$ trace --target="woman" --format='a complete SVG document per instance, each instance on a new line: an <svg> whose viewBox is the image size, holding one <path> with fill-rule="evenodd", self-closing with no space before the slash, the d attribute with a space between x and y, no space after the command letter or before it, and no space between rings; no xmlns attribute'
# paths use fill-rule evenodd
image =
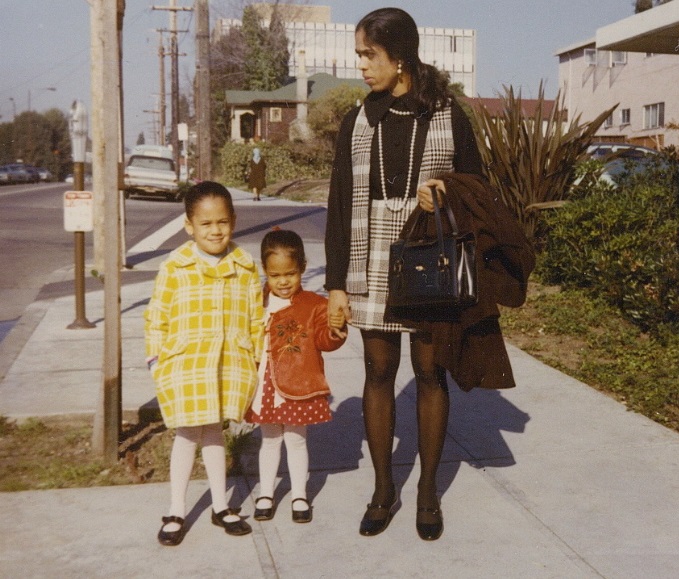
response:
<svg viewBox="0 0 679 579"><path fill-rule="evenodd" d="M253 155L249 165L248 184L253 193L254 201L261 201L261 192L266 186L266 163L261 156L261 150L256 146L253 150Z"/></svg>
<svg viewBox="0 0 679 579"><path fill-rule="evenodd" d="M339 133L330 189L326 235L326 288L329 292L329 317L343 317L362 332L366 376L363 401L366 435L375 472L375 490L360 525L361 535L374 536L387 528L398 499L392 476L391 460L395 417L394 385L401 352L401 332L408 332L417 389L418 443L422 469L418 483L416 525L420 538L433 541L442 534L443 522L436 487L436 477L447 426L449 401L444 367L436 363L431 332L419 331L385 319L388 249L417 203L427 211L433 210L428 185L436 185L444 191L444 182L434 178L451 171L481 175L481 161L469 120L449 92L446 78L431 66L421 62L418 55L419 36L415 22L404 10L386 7L369 13L357 25L355 38L359 69L371 90L362 107L351 110L344 119Z"/></svg>

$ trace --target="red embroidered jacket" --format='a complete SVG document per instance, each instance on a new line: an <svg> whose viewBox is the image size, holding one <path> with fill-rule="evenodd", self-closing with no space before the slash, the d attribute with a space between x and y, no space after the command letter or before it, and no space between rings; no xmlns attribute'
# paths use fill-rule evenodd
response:
<svg viewBox="0 0 679 579"><path fill-rule="evenodd" d="M328 329L327 316L327 299L312 292L302 290L292 297L291 305L272 314L266 328L269 338L268 356L270 375L275 388L285 398L299 400L330 394L330 388L325 377L322 353L336 350L344 344L345 340L337 337Z"/></svg>

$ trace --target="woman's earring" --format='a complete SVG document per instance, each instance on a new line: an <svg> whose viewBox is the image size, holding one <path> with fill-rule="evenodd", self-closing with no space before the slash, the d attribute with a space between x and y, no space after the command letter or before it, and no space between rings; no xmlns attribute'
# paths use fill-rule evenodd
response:
<svg viewBox="0 0 679 579"><path fill-rule="evenodd" d="M397 74L399 77L401 76L403 72L402 67L402 63L400 60L397 65Z"/></svg>

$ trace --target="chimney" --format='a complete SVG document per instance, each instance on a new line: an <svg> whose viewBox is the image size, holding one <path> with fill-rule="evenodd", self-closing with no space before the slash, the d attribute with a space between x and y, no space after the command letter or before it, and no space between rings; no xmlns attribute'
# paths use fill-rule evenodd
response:
<svg viewBox="0 0 679 579"><path fill-rule="evenodd" d="M300 121L306 121L308 106L308 78L305 63L305 50L299 50L298 71L296 82L297 118Z"/></svg>

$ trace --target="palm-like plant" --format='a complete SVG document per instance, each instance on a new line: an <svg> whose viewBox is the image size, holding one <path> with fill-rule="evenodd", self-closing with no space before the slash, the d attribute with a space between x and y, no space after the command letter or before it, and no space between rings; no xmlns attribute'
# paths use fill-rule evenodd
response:
<svg viewBox="0 0 679 579"><path fill-rule="evenodd" d="M550 113L545 106L542 82L533 116L525 116L520 93L516 96L512 87L505 87L502 115L494 116L485 106L475 107L472 121L475 125L478 144L488 179L500 193L505 203L514 213L530 239L535 238L540 210L557 206L562 203L576 177L576 165L587 157L586 152L596 131L617 106L608 109L590 122L581 124L579 114L567 124L565 120L568 116L562 99L558 93Z"/></svg>

